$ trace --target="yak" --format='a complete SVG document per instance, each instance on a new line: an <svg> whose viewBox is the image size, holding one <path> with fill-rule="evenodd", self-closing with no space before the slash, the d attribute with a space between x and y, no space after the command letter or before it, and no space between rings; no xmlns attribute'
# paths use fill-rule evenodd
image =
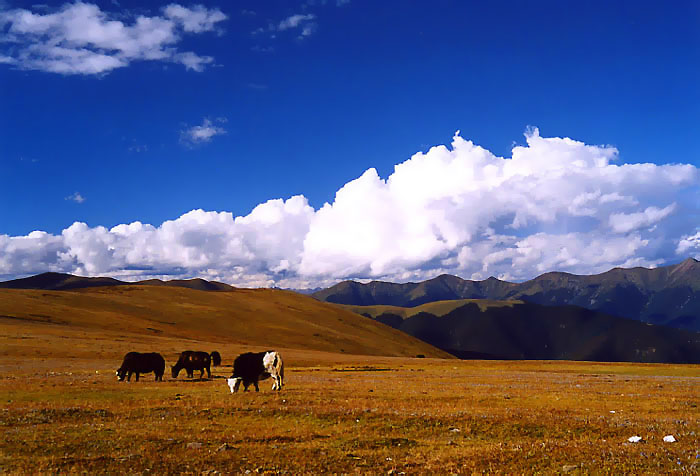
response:
<svg viewBox="0 0 700 476"><path fill-rule="evenodd" d="M282 359L279 353L275 351L268 351L266 352L254 353L250 352L239 355L234 361L233 368L233 374L227 380L231 393L236 393L243 382L245 392L252 383L254 385L256 392L259 391L258 381L272 377L274 381L271 389L280 391L284 383L284 367Z"/></svg>
<svg viewBox="0 0 700 476"><path fill-rule="evenodd" d="M120 368L116 372L119 381L123 381L125 377L129 382L133 372L136 376L138 382L140 373L147 373L154 372L156 381L161 381L165 370L165 359L158 353L148 353L130 352L125 355Z"/></svg>
<svg viewBox="0 0 700 476"><path fill-rule="evenodd" d="M177 378L180 370L185 369L189 378L193 378L193 374L194 370L200 370L200 379L202 379L205 369L209 378L211 378L210 368L211 362L211 357L207 352L197 351L185 351L180 354L179 359L175 365L171 367L172 373L172 378Z"/></svg>
<svg viewBox="0 0 700 476"><path fill-rule="evenodd" d="M222 361L220 353L218 351L214 351L210 353L210 354L212 365L215 367L220 366Z"/></svg>

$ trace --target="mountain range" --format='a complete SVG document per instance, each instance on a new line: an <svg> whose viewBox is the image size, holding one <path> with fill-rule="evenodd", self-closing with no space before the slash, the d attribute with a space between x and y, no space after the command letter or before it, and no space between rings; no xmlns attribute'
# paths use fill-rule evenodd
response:
<svg viewBox="0 0 700 476"><path fill-rule="evenodd" d="M550 306L575 306L609 315L623 317L648 323L695 331L700 331L700 261L690 258L678 264L651 269L639 267L627 269L617 268L595 275L577 275L561 272L550 272L521 283L512 283L491 277L482 281L465 280L451 275L444 275L422 282L401 284L377 281L365 284L353 281L344 281L336 285L312 294L319 300L340 304L361 305L391 305L405 307L414 307L428 302L464 299L518 300L529 303Z"/></svg>

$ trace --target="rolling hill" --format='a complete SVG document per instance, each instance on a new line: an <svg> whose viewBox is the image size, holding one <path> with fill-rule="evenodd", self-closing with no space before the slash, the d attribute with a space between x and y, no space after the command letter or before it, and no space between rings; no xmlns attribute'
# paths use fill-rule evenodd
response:
<svg viewBox="0 0 700 476"><path fill-rule="evenodd" d="M649 323L696 331L700 331L700 262L691 258L679 264L651 269L637 267L630 269L616 268L601 274L588 276L557 272L547 273L522 283L505 282L492 277L482 281L465 280L455 276L443 275L423 282L399 284L375 281L365 284L347 280L312 295L318 299L332 303L359 305L391 305L405 307L413 307L433 301L467 299L520 300L538 304L556 306L573 305L604 313Z"/></svg>
<svg viewBox="0 0 700 476"><path fill-rule="evenodd" d="M140 285L183 287L193 289L211 291L228 291L236 288L225 283L207 281L202 279L178 280L163 281L158 279L153 279L136 282L126 282L107 277L82 277L63 273L47 272L35 276L0 282L0 289L28 289L61 290L81 289L90 287Z"/></svg>
<svg viewBox="0 0 700 476"><path fill-rule="evenodd" d="M293 292L268 289L236 289L229 291L210 292L176 286L130 285L112 285L104 287L87 287L65 291L26 289L0 289L0 326L3 336L10 338L29 330L34 335L45 333L61 336L78 331L97 336L109 336L104 343L109 346L116 341L137 341L145 338L172 339L194 343L198 341L270 348L290 348L366 355L451 357L446 353L403 333L356 314Z"/></svg>
<svg viewBox="0 0 700 476"><path fill-rule="evenodd" d="M344 308L368 316L434 345L462 358L547 360L627 361L635 362L700 363L700 333L653 325L616 317L574 306L544 306L532 303L512 301L500 301L461 300L457 301L439 301L412 308L389 306L361 306L339 305Z"/></svg>

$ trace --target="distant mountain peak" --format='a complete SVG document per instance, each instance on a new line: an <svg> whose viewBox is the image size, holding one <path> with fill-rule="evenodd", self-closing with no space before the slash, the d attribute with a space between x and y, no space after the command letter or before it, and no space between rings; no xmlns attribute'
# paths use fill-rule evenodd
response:
<svg viewBox="0 0 700 476"><path fill-rule="evenodd" d="M674 266L672 270L671 269L671 274L682 274L690 272L695 272L696 270L700 270L700 266L698 266L699 261L691 257L686 259L680 263Z"/></svg>

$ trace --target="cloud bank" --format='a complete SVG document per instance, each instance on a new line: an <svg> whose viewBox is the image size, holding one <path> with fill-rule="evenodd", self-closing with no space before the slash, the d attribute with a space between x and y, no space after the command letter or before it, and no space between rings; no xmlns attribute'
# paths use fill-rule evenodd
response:
<svg viewBox="0 0 700 476"><path fill-rule="evenodd" d="M121 20L123 14L118 15L101 10L97 5L80 2L65 5L55 13L42 14L23 9L0 11L0 63L10 64L22 69L50 72L67 75L78 74L87 75L104 74L114 69L128 66L133 61L162 61L180 63L190 70L200 72L214 59L209 56L200 56L190 51L180 52L177 47L184 34L197 34L215 30L217 24L228 18L219 10L197 5L189 8L174 4L165 7L160 16L137 16L130 24Z"/></svg>
<svg viewBox="0 0 700 476"><path fill-rule="evenodd" d="M526 134L526 145L513 147L511 158L502 158L455 133L451 147L436 146L399 164L388 178L382 179L373 168L338 189L334 201L314 210L303 196L271 200L256 206L248 215L235 217L231 213L195 210L156 226L136 222L108 228L77 222L55 236L38 230L26 236L0 235L0 275L7 279L49 270L134 280L154 277L177 278L201 277L243 286L311 287L328 285L346 278L404 281L426 279L445 272L472 279L484 279L492 275L507 280L525 280L552 269L582 274L601 272L615 266L656 266L700 254L700 231L687 216L697 216L699 169L689 164L615 164L619 152L610 146L592 146L567 138L543 138L535 128Z"/></svg>

